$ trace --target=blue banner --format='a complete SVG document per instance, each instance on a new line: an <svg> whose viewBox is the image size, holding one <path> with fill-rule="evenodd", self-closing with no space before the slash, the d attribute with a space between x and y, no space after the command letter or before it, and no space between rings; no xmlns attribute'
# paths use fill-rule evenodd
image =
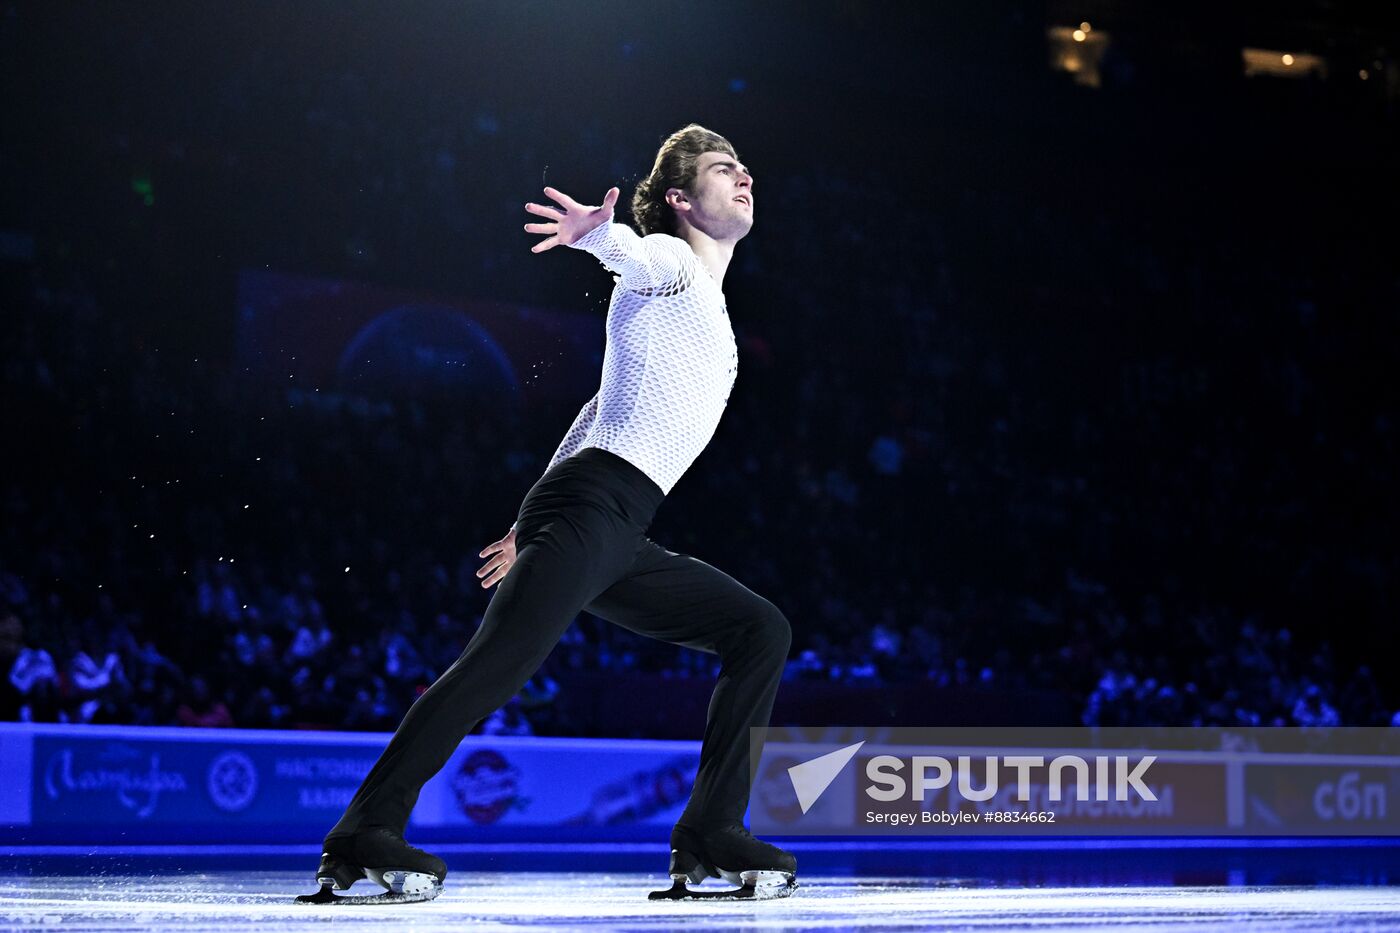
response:
<svg viewBox="0 0 1400 933"><path fill-rule="evenodd" d="M0 839L10 843L61 843L72 844L315 841L336 821L389 739L387 735L81 726L0 725ZM464 840L595 839L651 838L674 822L688 797L698 763L698 743L469 736L441 773L425 786L410 826L417 837Z"/></svg>

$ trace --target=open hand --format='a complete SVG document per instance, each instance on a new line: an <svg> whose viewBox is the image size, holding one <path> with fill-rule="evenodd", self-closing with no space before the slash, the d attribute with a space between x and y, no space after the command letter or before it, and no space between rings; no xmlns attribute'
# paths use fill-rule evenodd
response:
<svg viewBox="0 0 1400 933"><path fill-rule="evenodd" d="M568 245L575 242L601 224L611 222L619 191L617 187L610 188L599 207L583 206L567 195L551 187L544 187L544 193L562 207L562 211L551 206L529 203L524 206L528 212L551 219L550 223L526 223L523 228L530 233L546 234L547 238L531 246L531 251L537 253L545 251L559 244Z"/></svg>
<svg viewBox="0 0 1400 933"><path fill-rule="evenodd" d="M517 555L515 543L517 534L513 528L505 537L489 545L479 553L480 558L490 557L486 564L475 573L478 578L483 578L482 587L489 588L505 577L515 562Z"/></svg>

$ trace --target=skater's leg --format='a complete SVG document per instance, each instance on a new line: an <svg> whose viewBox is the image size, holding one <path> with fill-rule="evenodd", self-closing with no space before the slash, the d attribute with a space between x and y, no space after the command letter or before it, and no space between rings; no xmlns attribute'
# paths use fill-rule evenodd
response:
<svg viewBox="0 0 1400 933"><path fill-rule="evenodd" d="M646 540L628 572L587 606L587 611L638 633L720 655L721 670L709 707L699 769L692 795L680 823L695 827L742 823L749 799L749 729L767 726L792 637L789 624L782 611L726 574L690 556L677 554Z"/></svg>
<svg viewBox="0 0 1400 933"><path fill-rule="evenodd" d="M379 826L402 833L423 784L443 767L462 739L481 719L507 702L535 672L583 606L626 569L635 550L637 533L614 517L595 509L577 509L540 527L520 525L518 559L493 596L482 623L457 661L413 704L389 744L357 792L348 809L327 838L350 836Z"/></svg>

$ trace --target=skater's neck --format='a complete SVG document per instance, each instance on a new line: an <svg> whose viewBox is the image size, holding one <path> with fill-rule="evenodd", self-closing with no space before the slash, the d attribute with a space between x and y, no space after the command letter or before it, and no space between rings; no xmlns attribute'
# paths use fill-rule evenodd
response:
<svg viewBox="0 0 1400 933"><path fill-rule="evenodd" d="M700 260L716 283L722 290L725 274L733 256L736 240L717 240L700 230L685 224L680 224L677 236L685 240Z"/></svg>

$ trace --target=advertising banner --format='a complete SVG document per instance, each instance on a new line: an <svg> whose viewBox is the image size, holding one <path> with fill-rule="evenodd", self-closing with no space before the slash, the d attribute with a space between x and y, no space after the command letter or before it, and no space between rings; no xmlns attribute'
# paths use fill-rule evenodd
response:
<svg viewBox="0 0 1400 933"><path fill-rule="evenodd" d="M1396 730L873 729L790 729L754 732L751 828L761 836L947 836L1385 836L1399 833L1400 751ZM0 724L0 842L12 844L276 843L319 839L337 819L390 737L384 734ZM469 842L645 840L661 839L683 810L698 768L699 742L471 736L462 743L442 771L424 787L409 827L415 838Z"/></svg>
<svg viewBox="0 0 1400 933"><path fill-rule="evenodd" d="M267 842L318 839L336 822L389 739L389 735L86 726L0 725L0 782L0 840L15 843ZM698 743L468 736L446 767L424 787L410 826L420 838L478 839L629 838L630 827L655 836L652 826L669 827L686 803L698 763Z"/></svg>
<svg viewBox="0 0 1400 933"><path fill-rule="evenodd" d="M307 392L342 392L374 398L432 397L471 398L496 408L539 402L577 407L596 390L603 346L603 310L594 299L595 313L565 312L506 303L431 294L361 282L246 269L238 278L237 365L252 378Z"/></svg>
<svg viewBox="0 0 1400 933"><path fill-rule="evenodd" d="M787 835L1033 835L1040 836L1391 835L1400 833L1400 820L1393 805L1400 791L1400 736L1392 729L880 729L792 727L753 731L754 793L750 814L754 832Z"/></svg>
<svg viewBox="0 0 1400 933"><path fill-rule="evenodd" d="M414 814L415 824L438 826L521 826L598 827L642 823L669 828L679 816L689 796L699 761L698 748L690 743L601 743L597 740L558 740L514 745L493 741L470 742L460 747L439 776L425 788Z"/></svg>

